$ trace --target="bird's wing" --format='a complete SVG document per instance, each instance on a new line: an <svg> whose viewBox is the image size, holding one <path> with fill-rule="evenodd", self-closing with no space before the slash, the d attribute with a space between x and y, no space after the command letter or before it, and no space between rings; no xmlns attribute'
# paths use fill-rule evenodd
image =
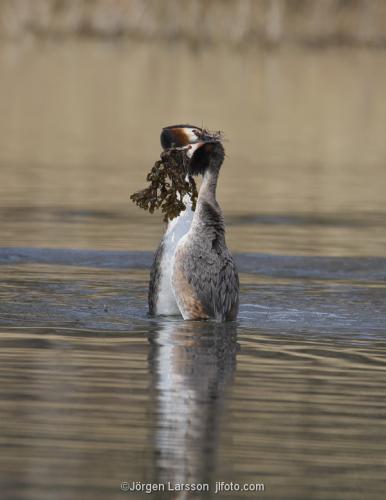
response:
<svg viewBox="0 0 386 500"><path fill-rule="evenodd" d="M160 279L161 279L161 263L164 247L163 241L162 239L155 253L150 273L149 287L148 295L149 315L156 315L156 305L158 296Z"/></svg>
<svg viewBox="0 0 386 500"><path fill-rule="evenodd" d="M215 293L214 296L214 310L216 319L225 320L235 320L237 315L239 302L239 281L237 269L233 258L229 251L227 250L223 252L217 276Z"/></svg>
<svg viewBox="0 0 386 500"><path fill-rule="evenodd" d="M208 314L221 321L234 319L237 314L238 306L239 283L237 271L233 258L228 250L224 249L220 254L216 251L206 252L195 251L189 253L189 257L182 260L183 271L186 278L196 294L198 299L205 308Z"/></svg>

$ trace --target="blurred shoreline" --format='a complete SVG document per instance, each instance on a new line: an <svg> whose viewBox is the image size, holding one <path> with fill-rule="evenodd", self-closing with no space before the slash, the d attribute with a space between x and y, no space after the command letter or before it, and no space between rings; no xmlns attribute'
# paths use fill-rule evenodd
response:
<svg viewBox="0 0 386 500"><path fill-rule="evenodd" d="M184 0L81 0L1 0L0 5L0 40L18 40L28 37L55 39L80 37L85 38L155 40L183 40L195 46L206 44L221 44L235 46L254 44L262 46L299 45L318 47L343 45L379 48L386 47L386 2L374 0Z"/></svg>

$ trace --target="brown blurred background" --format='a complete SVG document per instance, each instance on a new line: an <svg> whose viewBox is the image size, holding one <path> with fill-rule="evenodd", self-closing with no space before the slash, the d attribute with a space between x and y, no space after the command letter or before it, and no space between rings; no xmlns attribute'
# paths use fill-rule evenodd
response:
<svg viewBox="0 0 386 500"><path fill-rule="evenodd" d="M386 40L386 3L380 0L193 0L1 0L1 36L17 38L27 33L39 36L70 36L74 35L116 37L131 37L143 39L182 39L194 43L218 42L232 44L249 42L272 43L335 44L335 43L384 45Z"/></svg>

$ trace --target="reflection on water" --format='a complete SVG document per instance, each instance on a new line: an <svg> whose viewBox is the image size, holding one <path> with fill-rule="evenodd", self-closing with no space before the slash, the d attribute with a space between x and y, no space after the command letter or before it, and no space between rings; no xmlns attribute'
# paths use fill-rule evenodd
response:
<svg viewBox="0 0 386 500"><path fill-rule="evenodd" d="M157 483L209 483L214 474L217 447L223 409L224 391L231 381L236 363L236 327L234 323L222 325L214 323L172 321L162 324L160 330L149 338L152 347L149 360L153 379L157 420L154 440ZM183 496L175 498L189 498Z"/></svg>
<svg viewBox="0 0 386 500"><path fill-rule="evenodd" d="M81 267L54 264L1 264L0 305L0 428L2 491L4 498L35 500L102 500L123 498L119 486L122 481L199 480L265 484L264 499L381 500L384 496L386 441L386 400L385 283L366 281L365 265L359 281L350 281L356 267L345 269L347 279L336 281L321 259L315 259L309 271L318 268L324 279L299 278L295 273L286 279L241 273L241 307L237 325L217 325L212 323L157 320L146 317L146 298L148 271L90 267L90 260ZM245 499L254 497L241 492L226 498ZM275 272L280 271L281 256L275 263ZM139 500L144 494L127 496Z"/></svg>

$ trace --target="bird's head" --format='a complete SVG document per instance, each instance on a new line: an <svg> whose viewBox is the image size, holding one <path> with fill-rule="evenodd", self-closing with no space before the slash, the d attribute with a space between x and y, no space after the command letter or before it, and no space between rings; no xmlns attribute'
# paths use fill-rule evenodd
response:
<svg viewBox="0 0 386 500"><path fill-rule="evenodd" d="M164 149L174 148L176 147L186 149L189 162L188 170L190 175L203 175L211 164L219 169L224 159L225 152L222 144L223 136L221 132L210 132L204 129L190 125L174 125L163 128L161 135L161 144Z"/></svg>

